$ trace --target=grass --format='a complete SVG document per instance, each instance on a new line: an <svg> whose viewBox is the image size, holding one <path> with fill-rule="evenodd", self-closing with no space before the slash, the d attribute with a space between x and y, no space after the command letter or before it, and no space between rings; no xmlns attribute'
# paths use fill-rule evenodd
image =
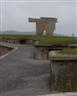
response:
<svg viewBox="0 0 77 96"><path fill-rule="evenodd" d="M76 38L72 37L68 37L58 36L51 36L53 37L49 36L38 36L36 37L40 44L57 44L55 45L62 44L77 44L77 42Z"/></svg>
<svg viewBox="0 0 77 96"><path fill-rule="evenodd" d="M13 35L9 35L11 34L7 35L6 34L4 35L0 35L0 38L14 38L21 39L19 38L27 39L25 38L30 39L34 39L40 42L38 43L41 44L57 44L55 45L62 44L77 44L77 37L73 37L61 36L44 36L30 35L15 35L17 34Z"/></svg>
<svg viewBox="0 0 77 96"><path fill-rule="evenodd" d="M77 55L77 48L66 48L62 50L56 52L57 54L68 55Z"/></svg>
<svg viewBox="0 0 77 96"><path fill-rule="evenodd" d="M19 39L24 38L22 39L28 38L32 38L34 36L32 35L24 35L20 34L22 35L14 34L16 35L6 34L2 35L4 34L0 35L0 38L15 38Z"/></svg>

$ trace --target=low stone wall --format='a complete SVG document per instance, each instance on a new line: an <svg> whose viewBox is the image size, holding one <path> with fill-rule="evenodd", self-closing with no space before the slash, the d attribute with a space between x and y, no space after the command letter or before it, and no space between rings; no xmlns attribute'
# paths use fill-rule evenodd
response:
<svg viewBox="0 0 77 96"><path fill-rule="evenodd" d="M0 38L0 42L10 43L21 44L34 44L35 40L31 39L26 39L20 38L22 39L12 38Z"/></svg>
<svg viewBox="0 0 77 96"><path fill-rule="evenodd" d="M65 48L77 48L77 44L73 44L63 45L58 45L44 44L34 44L35 50L33 54L33 57L36 59L49 59L49 55L56 54L53 52L52 51L56 50L54 51L59 50L63 50ZM38 42L37 41L37 43L38 43Z"/></svg>
<svg viewBox="0 0 77 96"><path fill-rule="evenodd" d="M12 43L19 43L19 40L10 38L0 38L0 42Z"/></svg>
<svg viewBox="0 0 77 96"><path fill-rule="evenodd" d="M50 78L49 83L50 87L49 85L50 89L50 90L65 91L77 91L77 56L63 56L65 57L61 56L57 57L59 56L55 57L57 56L53 57L51 57L50 68Z"/></svg>
<svg viewBox="0 0 77 96"><path fill-rule="evenodd" d="M33 55L33 58L38 59L46 59L44 60L48 59L48 51L42 48L35 48Z"/></svg>

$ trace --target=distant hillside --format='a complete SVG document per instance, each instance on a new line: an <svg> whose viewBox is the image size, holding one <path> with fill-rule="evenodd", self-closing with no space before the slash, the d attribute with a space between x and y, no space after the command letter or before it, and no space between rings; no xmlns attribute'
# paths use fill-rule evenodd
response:
<svg viewBox="0 0 77 96"><path fill-rule="evenodd" d="M37 33L35 32L26 32L14 31L0 31L0 34L12 34L10 35L14 34L13 35L15 34L22 35L20 34L25 35L35 35ZM52 35L57 36L71 36L70 34L68 35L66 35L58 33L55 33ZM77 37L75 36L73 36L73 37Z"/></svg>
<svg viewBox="0 0 77 96"><path fill-rule="evenodd" d="M34 36L35 32L24 32L12 31L0 31L0 34L33 34Z"/></svg>

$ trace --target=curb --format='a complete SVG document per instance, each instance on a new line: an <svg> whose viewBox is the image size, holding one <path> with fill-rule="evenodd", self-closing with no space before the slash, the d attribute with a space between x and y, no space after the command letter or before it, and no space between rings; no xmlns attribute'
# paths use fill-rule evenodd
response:
<svg viewBox="0 0 77 96"><path fill-rule="evenodd" d="M53 93L46 95L40 95L41 96L77 96L77 92L65 92L63 93L54 93L53 95ZM39 96L39 95L38 95L38 96Z"/></svg>
<svg viewBox="0 0 77 96"><path fill-rule="evenodd" d="M4 55L1 56L0 59L1 60L12 53L18 49L19 48L15 47L6 46L4 47L12 48L12 50ZM4 45L3 44L3 46L4 46Z"/></svg>

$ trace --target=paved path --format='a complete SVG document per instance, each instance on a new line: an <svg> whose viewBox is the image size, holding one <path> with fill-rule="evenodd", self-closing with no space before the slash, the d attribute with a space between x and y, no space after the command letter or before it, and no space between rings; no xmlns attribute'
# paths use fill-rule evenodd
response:
<svg viewBox="0 0 77 96"><path fill-rule="evenodd" d="M19 45L15 46L15 47L19 48L13 52L6 57L4 59L0 60L0 96L38 96L40 94L45 94L49 93L48 85L49 69L49 61L39 60L34 60L32 57L33 53L32 55L34 48L32 46Z"/></svg>
<svg viewBox="0 0 77 96"><path fill-rule="evenodd" d="M66 94L64 95L60 94L54 95L50 93L48 86L49 70L49 61L43 60L35 60L32 58L32 54L34 50L35 49L31 46L19 45L15 45L17 46L13 46L19 48L13 52L6 57L1 60L0 61L0 96L77 96L75 95L66 95ZM46 95L46 94L50 94L51 95Z"/></svg>

